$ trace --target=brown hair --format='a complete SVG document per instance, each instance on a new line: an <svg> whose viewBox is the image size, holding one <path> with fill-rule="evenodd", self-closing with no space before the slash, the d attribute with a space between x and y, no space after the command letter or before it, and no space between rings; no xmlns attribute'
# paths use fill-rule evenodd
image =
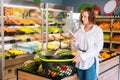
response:
<svg viewBox="0 0 120 80"><path fill-rule="evenodd" d="M94 9L90 7L89 7L85 8L85 9L81 11L80 20L80 21L83 25L82 16L83 12L87 11L89 15L88 19L90 23L96 24L94 23L96 23L95 12L94 14Z"/></svg>

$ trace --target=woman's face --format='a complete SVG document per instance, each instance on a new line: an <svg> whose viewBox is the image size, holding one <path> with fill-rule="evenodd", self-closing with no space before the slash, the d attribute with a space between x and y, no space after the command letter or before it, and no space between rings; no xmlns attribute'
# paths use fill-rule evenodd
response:
<svg viewBox="0 0 120 80"><path fill-rule="evenodd" d="M85 25L89 24L89 20L88 19L89 15L87 11L84 11L82 14L82 20L84 25Z"/></svg>

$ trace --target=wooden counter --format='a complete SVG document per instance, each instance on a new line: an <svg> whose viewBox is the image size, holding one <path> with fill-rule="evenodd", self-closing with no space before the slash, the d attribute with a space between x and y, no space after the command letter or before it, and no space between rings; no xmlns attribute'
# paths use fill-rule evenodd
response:
<svg viewBox="0 0 120 80"><path fill-rule="evenodd" d="M98 80L118 80L118 76L119 66L119 56L116 56L109 59L105 60L104 59L101 63L100 61L100 65L99 72L100 72L99 75ZM17 70L17 80L34 80L32 79L37 80L52 80L47 78L46 78L39 75L34 74L26 72L21 70ZM72 76L67 77L63 79L60 80L78 80L77 77L77 75L75 74Z"/></svg>
<svg viewBox="0 0 120 80"><path fill-rule="evenodd" d="M17 72L17 80L34 80L32 79L37 80L51 80L51 79L38 75L31 73L18 69ZM79 80L77 78L77 74L74 74L74 75L61 79L62 80Z"/></svg>

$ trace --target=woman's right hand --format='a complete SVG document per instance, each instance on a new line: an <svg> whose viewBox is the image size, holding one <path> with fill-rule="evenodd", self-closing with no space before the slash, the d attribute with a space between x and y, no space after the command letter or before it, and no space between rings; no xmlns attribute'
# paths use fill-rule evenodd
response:
<svg viewBox="0 0 120 80"><path fill-rule="evenodd" d="M75 42L76 42L76 39L74 35L70 34L70 38Z"/></svg>
<svg viewBox="0 0 120 80"><path fill-rule="evenodd" d="M77 55L76 55L73 60L73 62L80 62L81 61L81 57Z"/></svg>

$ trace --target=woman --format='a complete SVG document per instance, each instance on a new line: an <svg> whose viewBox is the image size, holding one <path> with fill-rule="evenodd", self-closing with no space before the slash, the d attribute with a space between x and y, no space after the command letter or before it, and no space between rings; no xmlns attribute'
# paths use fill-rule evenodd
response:
<svg viewBox="0 0 120 80"><path fill-rule="evenodd" d="M85 8L81 13L80 18L80 22L83 24L79 27L81 28L75 33L75 36L71 36L72 40L73 40L75 45L77 49L77 53L76 56L75 56L73 61L76 62L76 66L79 79L82 80L96 80L97 78L98 72L99 60L98 56L100 51L102 50L103 46L103 32L101 28L95 24L95 17L94 10L91 8Z"/></svg>

